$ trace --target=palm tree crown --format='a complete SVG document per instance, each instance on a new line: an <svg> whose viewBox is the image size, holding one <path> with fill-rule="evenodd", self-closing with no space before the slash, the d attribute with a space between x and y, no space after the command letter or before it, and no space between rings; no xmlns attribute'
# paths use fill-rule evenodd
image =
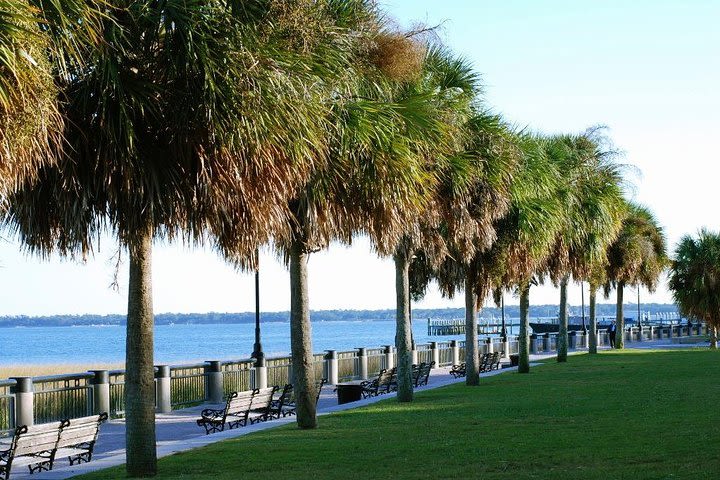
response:
<svg viewBox="0 0 720 480"><path fill-rule="evenodd" d="M710 231L703 229L694 237L687 235L682 238L676 247L670 270L669 287L673 294L674 299L682 315L706 322L713 327L712 346L717 347L717 328L720 328L720 233Z"/></svg>

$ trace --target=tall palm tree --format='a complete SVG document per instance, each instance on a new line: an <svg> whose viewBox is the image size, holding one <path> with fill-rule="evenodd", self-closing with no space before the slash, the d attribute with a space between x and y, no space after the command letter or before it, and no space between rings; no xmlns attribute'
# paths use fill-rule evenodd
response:
<svg viewBox="0 0 720 480"><path fill-rule="evenodd" d="M439 226L447 252L434 270L443 295L452 298L458 289L464 291L466 316L465 320L467 385L479 385L479 349L476 316L493 285L487 257L483 254L491 247L496 237L495 224L508 210L510 203L510 190L514 175L518 167L520 151L515 143L516 137L509 127L499 116L485 112L475 112L465 124L466 140L462 150L453 160L437 197L436 208L441 214L442 221Z"/></svg>
<svg viewBox="0 0 720 480"><path fill-rule="evenodd" d="M546 138L527 134L520 137L519 141L523 154L519 171L514 178L511 190L511 204L509 213L498 222L496 228L498 238L488 254L495 284L498 288L511 288L515 285L520 298L519 358L518 372L529 373L529 304L530 286L539 282L547 269L546 264L558 236L563 227L565 211L561 193L562 183L559 163L553 160L549 153L552 147L551 141Z"/></svg>
<svg viewBox="0 0 720 480"><path fill-rule="evenodd" d="M551 156L560 166L563 187L560 191L565 208L562 228L559 232L552 254L548 258L547 267L549 275L555 284L560 286L560 305L557 361L567 362L568 336L567 288L570 277L581 279L589 275L593 265L605 260L605 255L608 246L617 236L624 213L625 202L622 195L622 178L619 166L613 162L614 152L604 147L607 143L598 129L590 129L580 135L566 135L555 137L551 140Z"/></svg>
<svg viewBox="0 0 720 480"><path fill-rule="evenodd" d="M445 48L434 46L429 50L426 61L425 89L436 93L436 110L450 120L448 127L448 141L444 151L438 151L434 156L434 170L438 179L431 193L425 212L410 220L404 227L402 241L394 251L397 283L397 327L396 342L398 353L398 401L411 401L413 397L411 374L412 327L409 313L408 266L425 263L429 275L447 255L451 240L469 248L473 245L485 245L492 236L492 220L503 212L501 201L491 203L492 195L497 194L497 188L505 188L503 181L492 184L493 165L488 168L488 146L484 136L490 136L489 125L496 126L498 117L477 110L478 79L471 66L463 59L455 56ZM465 258L472 255L464 251ZM412 256L419 257L411 263Z"/></svg>
<svg viewBox="0 0 720 480"><path fill-rule="evenodd" d="M418 39L384 29L380 21L367 27L370 55L356 59L353 68L355 83L336 95L332 123L337 126L328 138L330 150L329 161L314 171L312 177L290 202L290 234L276 243L290 264L291 288L291 343L295 387L299 391L297 422L301 428L314 428L317 424L315 410L307 285L305 272L308 254L327 245L332 240L350 242L354 234L363 233L369 235L379 253L395 252L396 262L411 257L410 250L397 248L405 225L420 214L435 181L428 152L436 150L444 141L445 125L437 108L437 100L447 90L431 91L424 85L425 48ZM398 276L398 292L407 292L407 269ZM398 362L401 381L404 372L402 362Z"/></svg>
<svg viewBox="0 0 720 480"><path fill-rule="evenodd" d="M604 285L605 295L608 296L611 288L617 288L616 322L618 335L616 342L616 348L620 349L624 348L624 335L623 292L626 285L633 286L642 285L652 292L656 287L660 276L668 264L666 240L663 230L651 212L647 208L630 202L621 229L616 239L609 247L607 252L606 281Z"/></svg>
<svg viewBox="0 0 720 480"><path fill-rule="evenodd" d="M125 410L127 419L127 471L132 476L147 476L156 473L151 262L152 240L158 238L202 243L209 237L222 251L232 249L237 258L253 259L255 250L287 215L287 198L304 180L325 147L322 141L327 113L326 97L315 89L328 83L322 80L339 55L314 55L319 48L333 49L315 38L329 37L329 31L314 28L325 23L323 18L308 18L305 24L292 17L298 13L282 1L249 4L216 0L147 2L138 0L122 0L105 11L101 21L102 42L83 48L81 63L64 57L70 74L57 78L66 99L62 113L69 119L62 133L65 147L56 165L40 170L38 182L27 182L11 199L7 221L31 251L46 253L55 249L69 255L91 253L94 238L106 230L115 233L129 253L130 265L126 354ZM332 27L333 42L352 37ZM288 26L309 27L298 35L288 35Z"/></svg>
<svg viewBox="0 0 720 480"><path fill-rule="evenodd" d="M702 229L695 238L689 235L683 236L675 250L670 270L669 287L681 313L686 317L706 322L711 328L710 348L717 349L717 330L720 326L720 233Z"/></svg>

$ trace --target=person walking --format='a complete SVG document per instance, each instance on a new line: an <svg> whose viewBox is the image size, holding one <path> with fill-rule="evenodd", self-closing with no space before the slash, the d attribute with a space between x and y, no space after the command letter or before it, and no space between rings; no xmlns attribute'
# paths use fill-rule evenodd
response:
<svg viewBox="0 0 720 480"><path fill-rule="evenodd" d="M615 349L615 343L617 326L615 321L612 321L611 325L609 326L607 330L609 338L610 347Z"/></svg>

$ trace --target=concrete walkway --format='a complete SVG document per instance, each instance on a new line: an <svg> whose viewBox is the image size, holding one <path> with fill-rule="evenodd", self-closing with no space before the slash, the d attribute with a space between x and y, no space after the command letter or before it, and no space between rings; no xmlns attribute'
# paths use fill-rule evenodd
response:
<svg viewBox="0 0 720 480"><path fill-rule="evenodd" d="M295 422L295 417L289 417L207 435L196 423L203 408L221 408L225 405L204 404L199 406L156 415L157 455L161 457L196 448L220 441ZM125 423L123 419L115 419L102 425L92 462L74 466L69 466L66 459L59 459L53 471L29 475L26 469L13 469L11 479L45 479L50 480L71 478L76 475L125 464ZM374 397L338 406L334 386L324 386L318 405L318 414L322 415L360 407L395 397L394 393ZM427 390L465 381L462 379L454 379L449 374L449 367L443 367L432 370L427 386L419 387L417 391ZM634 342L628 348L654 349L700 347L709 345L705 343L692 345L671 343L667 340L653 340L655 341ZM506 365L506 368L482 374L481 378L517 370ZM531 355L531 362L555 357L555 353L550 354ZM570 355L583 353L587 350L570 351ZM534 366L541 365L537 363L530 363Z"/></svg>

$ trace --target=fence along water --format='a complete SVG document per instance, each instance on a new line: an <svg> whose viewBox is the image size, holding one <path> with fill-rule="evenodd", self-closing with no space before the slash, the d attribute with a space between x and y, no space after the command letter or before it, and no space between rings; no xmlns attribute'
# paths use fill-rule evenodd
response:
<svg viewBox="0 0 720 480"><path fill-rule="evenodd" d="M111 417L124 416L124 369L37 377L18 377L0 381L0 435L9 433L18 423L18 419L24 419L26 423L44 423L86 416L107 411ZM220 392L220 397L235 391L245 391L265 385L282 385L292 382L292 362L290 356L267 358L264 367L258 367L253 359L230 360L171 366L160 365L156 369L156 407L160 413L208 402L214 392ZM326 378L331 385L342 381L374 377L382 368L391 368L396 365L396 354L392 345L379 348L361 348L339 352L333 351L314 355L315 381ZM438 368L465 361L465 341L449 341L415 345L413 356L417 363L435 361ZM628 341L643 341L709 333L703 324L629 327L623 333ZM503 352L507 355L518 353L518 336L508 336L506 341L499 337L486 337L479 340L479 353ZM557 334L546 333L542 335L530 335L530 353L547 353L555 350ZM569 348L587 348L588 336L582 332L570 332L569 337ZM608 336L604 330L598 330L598 346L608 345Z"/></svg>

